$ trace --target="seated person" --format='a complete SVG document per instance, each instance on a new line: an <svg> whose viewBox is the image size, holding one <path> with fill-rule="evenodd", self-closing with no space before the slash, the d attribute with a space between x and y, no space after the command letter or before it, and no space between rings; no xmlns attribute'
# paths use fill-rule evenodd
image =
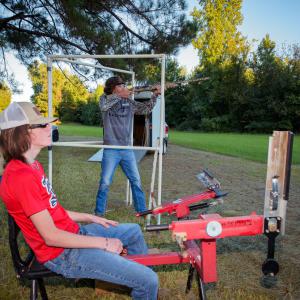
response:
<svg viewBox="0 0 300 300"><path fill-rule="evenodd" d="M29 102L12 102L0 115L0 127L1 131L0 144L5 162L5 166L0 187L0 196L4 203L8 212L14 219L21 230L28 244L34 252L38 261L50 270L69 278L86 278L97 279L126 286L132 289L131 295L133 299L157 299L158 283L157 275L149 268L120 256L124 247L129 255L138 254L146 254L148 250L139 226L135 224L123 224L93 215L65 210L59 203L50 183L45 174L42 166L36 159L41 149L51 144L51 124L56 118L44 118L37 108ZM80 225L76 222L84 222L88 225Z"/></svg>
<svg viewBox="0 0 300 300"><path fill-rule="evenodd" d="M4 161L3 156L1 151L1 147L0 150L0 183L1 181L3 170ZM1 132L0 134L1 136Z"/></svg>

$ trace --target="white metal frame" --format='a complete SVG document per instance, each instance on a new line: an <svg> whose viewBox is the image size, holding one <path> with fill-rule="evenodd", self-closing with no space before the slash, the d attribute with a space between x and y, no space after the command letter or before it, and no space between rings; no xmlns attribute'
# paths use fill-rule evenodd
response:
<svg viewBox="0 0 300 300"><path fill-rule="evenodd" d="M165 112L165 100L164 96L165 84L165 54L123 54L118 55L54 55L48 56L47 61L48 87L48 113L49 117L53 117L52 102L52 72L53 62L58 61L74 64L83 65L96 68L108 70L121 73L130 74L132 75L132 81L133 87L135 82L135 73L132 71L125 70L107 67L100 65L92 64L75 60L78 59L91 59L126 58L131 58L138 59L145 58L154 59L156 58L160 60L161 66L161 80L160 125L160 133L159 146L150 147L134 146L116 146L99 144L97 145L90 141L76 142L57 142L52 144L56 146L85 147L96 148L138 149L142 149L152 151L158 151L159 156L158 159L158 187L157 204L161 206L162 180L162 165L163 143ZM49 165L49 179L52 183L52 174L53 170L52 165L53 158L52 157L52 147L50 147L48 152L49 154L48 159ZM157 223L160 224L160 214L157 219Z"/></svg>

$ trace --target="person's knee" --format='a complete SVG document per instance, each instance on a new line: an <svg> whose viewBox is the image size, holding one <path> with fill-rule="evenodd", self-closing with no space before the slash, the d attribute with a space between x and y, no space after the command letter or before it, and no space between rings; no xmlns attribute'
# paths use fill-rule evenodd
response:
<svg viewBox="0 0 300 300"><path fill-rule="evenodd" d="M153 291L158 290L159 283L159 279L158 276L153 270L149 269L152 272L148 272L150 273L148 277L147 278L147 286L149 290Z"/></svg>
<svg viewBox="0 0 300 300"><path fill-rule="evenodd" d="M133 235L134 236L136 237L143 236L143 235L140 225L139 225L135 223L130 223L130 229Z"/></svg>
<svg viewBox="0 0 300 300"><path fill-rule="evenodd" d="M110 182L108 181L106 181L102 180L104 181L101 180L99 187L100 190L108 190L110 186Z"/></svg>

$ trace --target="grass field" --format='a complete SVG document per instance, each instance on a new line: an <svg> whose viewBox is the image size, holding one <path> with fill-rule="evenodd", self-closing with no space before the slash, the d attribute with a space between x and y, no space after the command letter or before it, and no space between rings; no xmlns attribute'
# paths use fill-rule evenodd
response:
<svg viewBox="0 0 300 300"><path fill-rule="evenodd" d="M65 136L77 136L96 137L102 137L102 134L103 132L101 127L93 126L89 126L78 124L72 123L68 123L70 124L65 124L59 125L59 131L60 135Z"/></svg>
<svg viewBox="0 0 300 300"><path fill-rule="evenodd" d="M270 135L264 134L246 134L224 133L211 133L189 132L170 130L169 133L169 139L170 143L189 148L210 152L237 157L259 162L266 162L267 158L268 140ZM75 124L64 124L59 127L60 132L62 135L75 136L102 137L102 128L94 126L86 126ZM293 164L300 164L300 138L296 136L294 137L293 156Z"/></svg>
<svg viewBox="0 0 300 300"><path fill-rule="evenodd" d="M204 133L192 132L170 131L170 142L175 144L194 149L242 158L260 162L266 162L267 158L268 140L270 135L246 134L224 133ZM293 164L300 164L300 138L294 136L293 155Z"/></svg>

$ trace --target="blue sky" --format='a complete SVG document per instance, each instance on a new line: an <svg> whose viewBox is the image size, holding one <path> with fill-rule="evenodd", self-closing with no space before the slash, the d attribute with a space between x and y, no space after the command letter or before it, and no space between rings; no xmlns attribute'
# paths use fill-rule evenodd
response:
<svg viewBox="0 0 300 300"><path fill-rule="evenodd" d="M268 33L271 39L275 41L278 49L280 49L281 44L285 44L300 43L300 0L243 0L242 12L244 19L243 24L240 28L240 30L244 36L247 36L248 40L255 39L259 41ZM10 54L9 56L9 65L11 70L15 70L16 79L21 82L24 93L20 95L13 95L13 100L18 101L28 101L32 93L31 86L31 82L23 75L27 73L26 69L18 64ZM198 64L198 59L196 49L195 51L191 45L180 50L177 58L180 65L185 66L189 72ZM199 7L197 0L188 0L189 11L191 11L193 7Z"/></svg>
<svg viewBox="0 0 300 300"><path fill-rule="evenodd" d="M243 24L240 29L242 33L250 38L262 39L268 32L272 40L273 40L279 45L283 43L300 43L300 0L244 0L243 3L242 12L244 16Z"/></svg>

